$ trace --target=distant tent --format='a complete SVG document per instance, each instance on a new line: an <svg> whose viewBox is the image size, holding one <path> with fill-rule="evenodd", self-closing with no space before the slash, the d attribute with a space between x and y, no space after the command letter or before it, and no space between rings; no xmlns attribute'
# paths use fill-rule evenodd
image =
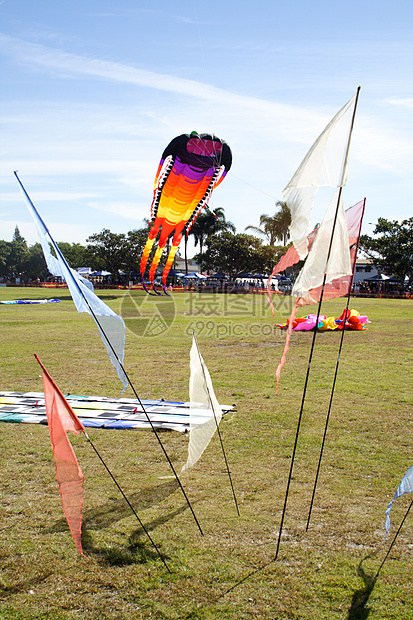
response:
<svg viewBox="0 0 413 620"><path fill-rule="evenodd" d="M213 279L217 279L221 280L228 279L228 276L220 272L218 272L209 276L211 277L209 278Z"/></svg>
<svg viewBox="0 0 413 620"><path fill-rule="evenodd" d="M91 275L96 276L108 276L112 273L104 270L99 270L101 271L96 271L91 273Z"/></svg>

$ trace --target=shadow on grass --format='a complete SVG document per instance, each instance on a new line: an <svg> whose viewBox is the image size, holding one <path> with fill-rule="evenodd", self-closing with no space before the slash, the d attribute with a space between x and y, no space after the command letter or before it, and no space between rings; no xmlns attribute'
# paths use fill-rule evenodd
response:
<svg viewBox="0 0 413 620"><path fill-rule="evenodd" d="M82 547L87 554L97 556L99 562L113 566L119 566L133 564L144 564L145 562L160 559L158 554L151 544L144 529L140 526L129 536L129 544L124 547L119 546L113 547L98 547L94 545L92 535L84 526L82 529ZM146 531L149 532L155 529L159 526L173 519L187 510L188 506L185 504L176 510L156 519L145 525ZM162 554L165 559L169 559L169 556Z"/></svg>
<svg viewBox="0 0 413 620"><path fill-rule="evenodd" d="M0 591L6 594L17 594L21 592L26 592L31 588L35 586L40 585L45 581L52 575L52 571L48 571L43 574L37 576L33 576L26 580L17 581L11 585L6 585L0 581ZM18 576L18 570L16 570L14 574Z"/></svg>
<svg viewBox="0 0 413 620"><path fill-rule="evenodd" d="M185 503L184 505L172 512L153 520L147 524L145 524L145 527L148 532L155 530L159 526L169 522L174 519L179 515L184 513L188 509L188 505ZM146 535L142 527L138 527L131 535L131 539L133 542L136 538L146 536Z"/></svg>
<svg viewBox="0 0 413 620"><path fill-rule="evenodd" d="M99 547L95 545L91 533L82 528L82 547L87 556L93 556L100 564L114 566L124 566L134 564L144 564L150 561L158 560L159 556L155 549L151 547L149 541L133 541L131 536L127 545L123 546L118 545L110 546L103 546Z"/></svg>
<svg viewBox="0 0 413 620"><path fill-rule="evenodd" d="M360 563L357 570L358 576L364 581L364 587L355 591L353 595L350 607L348 613L347 620L366 620L370 613L371 609L367 606L370 596L373 591L377 578L377 574L372 576L366 573L361 564L368 558L377 553L375 552L366 556Z"/></svg>
<svg viewBox="0 0 413 620"><path fill-rule="evenodd" d="M110 499L105 503L95 508L84 511L83 516L83 524L89 530L105 528L113 524L132 514L130 508L120 494L117 498ZM157 486L140 491L127 496L129 501L139 516L140 512L160 503L179 488L178 482L174 479L161 484ZM67 523L64 517L57 521L54 525L45 531L53 533L67 530ZM168 521L168 516L164 518Z"/></svg>
<svg viewBox="0 0 413 620"><path fill-rule="evenodd" d="M132 515L131 510L123 498L120 496L96 508L86 511L83 516L82 539L82 547L87 555L95 556L99 562L115 566L119 565L140 564L160 558L151 545L143 528L139 526L130 536L128 542L125 546L116 545L99 547L94 544L92 531L106 528L123 519ZM128 496L129 501L141 519L140 512L160 503L179 488L178 482L174 479L153 487ZM159 526L172 520L187 510L188 506L185 504L179 508L144 525L148 532L155 530ZM66 519L62 518L45 531L52 533L56 532L67 531L68 527Z"/></svg>

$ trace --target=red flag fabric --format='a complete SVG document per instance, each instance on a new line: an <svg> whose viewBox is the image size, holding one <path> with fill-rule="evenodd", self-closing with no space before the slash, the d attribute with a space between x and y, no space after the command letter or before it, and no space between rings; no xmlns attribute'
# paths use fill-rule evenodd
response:
<svg viewBox="0 0 413 620"><path fill-rule="evenodd" d="M51 440L58 484L64 513L77 550L84 555L81 543L82 512L83 502L83 487L84 477L66 433L70 430L76 434L85 431L83 426L59 389L54 382L37 356L35 356L43 370L43 380L46 411L50 436Z"/></svg>
<svg viewBox="0 0 413 620"><path fill-rule="evenodd" d="M326 300L343 296L350 294L351 287L354 275L359 240L365 204L365 198L345 211L349 240L350 258L353 274L337 278L325 283L324 288L321 286L311 289L311 299L297 297L288 324L287 335L284 349L281 360L276 370L277 386L276 390L278 394L279 383L282 369L286 361L286 355L288 351L293 323L296 318L297 306L302 306L319 300L323 291L323 299ZM270 277L267 282L267 290L269 297L271 307L274 315L274 310L271 298L271 291L270 286L271 278L277 273L298 262L299 258L298 253L292 245L287 252L275 267ZM312 231L308 237L308 247L310 250L318 230L317 228ZM352 329L364 329L361 325Z"/></svg>
<svg viewBox="0 0 413 620"><path fill-rule="evenodd" d="M323 299L328 300L334 298L345 296L349 293L352 284L358 248L358 244L365 204L365 198L345 211L349 238L350 257L353 273L349 275L342 276L325 283L323 294ZM322 286L311 289L311 299L300 299L299 306L306 305L320 301Z"/></svg>
<svg viewBox="0 0 413 620"><path fill-rule="evenodd" d="M364 208L365 200L357 203L345 211L349 237L350 255L351 264L354 264L355 256L357 249L358 236L359 236ZM274 309L271 297L272 297L271 282L273 277L300 261L298 253L293 244L275 266L270 276L267 281L267 289L270 305L274 314ZM352 276L343 276L326 283L324 288L323 297L325 300L347 295ZM315 228L307 237L308 251L310 250L319 228ZM311 297L313 301L319 301L322 287L321 286L311 290ZM298 305L302 306L313 302L306 299L300 299Z"/></svg>

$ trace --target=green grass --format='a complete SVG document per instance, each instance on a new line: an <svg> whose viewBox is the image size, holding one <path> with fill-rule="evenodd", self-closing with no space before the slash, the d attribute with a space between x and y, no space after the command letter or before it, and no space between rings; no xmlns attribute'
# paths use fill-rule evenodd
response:
<svg viewBox="0 0 413 620"><path fill-rule="evenodd" d="M153 434L147 431L90 430L89 434L173 570L168 575L135 519L83 436L70 438L85 476L83 545L89 561L77 554L62 512L47 427L38 425L0 424L1 475L0 496L0 620L133 619L240 620L258 618L284 620L406 620L412 618L411 569L413 554L413 515L408 518L374 588L369 580L376 572L411 499L408 495L394 503L389 540L384 540L385 509L412 460L412 301L404 300L353 299L351 305L373 321L365 332L346 332L323 462L309 532L305 526L340 338L339 332L318 334L278 560L226 595L227 589L274 558L283 503L312 334L294 332L278 395L275 391L275 371L283 349L285 333L278 330L263 297L177 294L171 298L148 297L139 292L98 290L105 302L123 315L127 324L125 366L141 398L188 399L189 355L193 330L211 375L219 402L237 405L237 413L223 419L221 430L242 515L237 518L217 437L213 440L196 468L181 478L205 534L201 537ZM119 397L120 385L90 316L77 313L67 290L0 288L0 300L59 297L61 304L0 306L1 390L43 391L40 369L33 355L37 354L63 392ZM167 431L160 436L178 472L186 459L188 437ZM278 299L275 321L284 323L290 313L289 298ZM346 305L344 299L324 303L322 312L338 317ZM133 397L130 387L123 395ZM314 308L303 308L301 316Z"/></svg>

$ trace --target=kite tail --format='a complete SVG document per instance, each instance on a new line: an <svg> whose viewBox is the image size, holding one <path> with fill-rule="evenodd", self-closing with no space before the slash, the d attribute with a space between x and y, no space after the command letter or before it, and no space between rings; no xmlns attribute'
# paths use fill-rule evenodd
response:
<svg viewBox="0 0 413 620"><path fill-rule="evenodd" d="M294 305L292 312L288 321L288 325L286 338L284 350L282 355L281 360L276 370L277 385L276 392L278 395L278 390L281 373L281 371L286 361L286 356L288 352L289 348L290 339L293 327L293 323L295 319L298 305L299 298L297 298Z"/></svg>
<svg viewBox="0 0 413 620"><path fill-rule="evenodd" d="M148 237L145 247L142 254L140 265L140 272L143 279L144 275L144 274L148 260L150 254L156 237L152 238Z"/></svg>
<svg viewBox="0 0 413 620"><path fill-rule="evenodd" d="M272 295L273 293L279 295L283 294L282 292L278 290L278 283L276 280L276 287L273 291L271 287L273 277L277 273L277 266L275 266L270 276L267 281L267 295L272 312L274 318L275 314L274 305L273 306Z"/></svg>
<svg viewBox="0 0 413 620"><path fill-rule="evenodd" d="M151 283L153 283L157 268L161 258L165 246L159 246L159 244L154 255L149 272L149 279Z"/></svg>
<svg viewBox="0 0 413 620"><path fill-rule="evenodd" d="M173 244L169 253L164 269L162 277L162 281L163 285L166 285L166 280L170 270L173 264L177 250L178 250L179 244L181 239L180 238L177 245Z"/></svg>

